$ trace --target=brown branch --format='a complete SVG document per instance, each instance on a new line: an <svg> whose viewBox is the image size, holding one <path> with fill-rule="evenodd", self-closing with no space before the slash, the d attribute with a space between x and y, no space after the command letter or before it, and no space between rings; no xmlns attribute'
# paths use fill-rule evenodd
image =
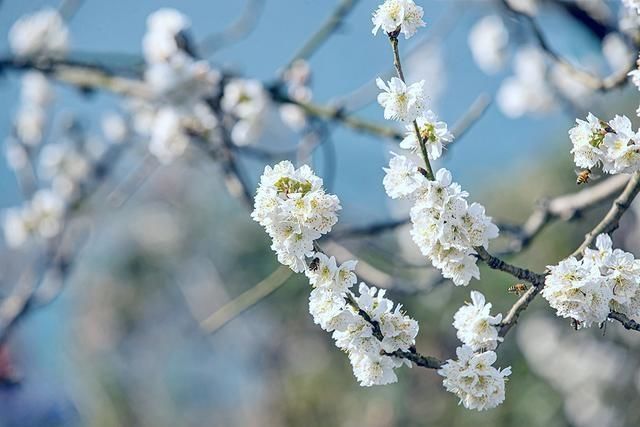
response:
<svg viewBox="0 0 640 427"><path fill-rule="evenodd" d="M619 321L623 325L625 329L630 330L640 331L640 324L637 322L629 318L625 314L618 312L613 311L609 313L608 318Z"/></svg>
<svg viewBox="0 0 640 427"><path fill-rule="evenodd" d="M415 351L415 348L411 348L411 351L402 351L398 350L394 352L390 353L384 353L387 355L406 359L414 363L418 366L429 369L440 369L446 362L434 357L430 356L425 356L420 354Z"/></svg>
<svg viewBox="0 0 640 427"><path fill-rule="evenodd" d="M640 190L640 173L636 172L628 182L623 192L614 202L611 208L600 223L595 226L593 230L586 235L585 240L575 252L570 256L579 256L586 248L590 246L597 236L601 233L612 233L618 226L619 220L629 207L634 198ZM516 323L521 312L525 310L533 300L540 292L544 286L544 275L539 275L539 280L533 284L533 285L512 307L501 323L500 336L504 336ZM619 321L628 329L634 329L638 324L619 313L612 312L609 317ZM528 280L522 277L521 280ZM604 191L598 194L604 194Z"/></svg>
<svg viewBox="0 0 640 427"><path fill-rule="evenodd" d="M500 254L503 255L516 253L521 251L531 243L547 225L559 219L569 221L579 217L586 211L596 207L609 200L627 184L629 177L625 175L615 175L597 184L577 192L559 196L546 200L541 200L525 222L520 226L515 227L510 233L514 235L514 239L509 243L509 247Z"/></svg>
<svg viewBox="0 0 640 427"><path fill-rule="evenodd" d="M542 285L544 282L544 275L533 272L525 268L518 267L508 263L497 257L492 255L483 247L476 247L474 248L477 253L477 257L485 262L490 268L507 273L521 280L526 281L534 285Z"/></svg>

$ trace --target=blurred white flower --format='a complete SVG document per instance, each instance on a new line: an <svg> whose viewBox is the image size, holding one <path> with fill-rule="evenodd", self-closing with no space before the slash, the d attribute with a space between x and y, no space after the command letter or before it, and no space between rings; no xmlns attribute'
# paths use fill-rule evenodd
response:
<svg viewBox="0 0 640 427"><path fill-rule="evenodd" d="M33 57L40 56L57 57L62 56L67 52L69 41L69 36L67 28L61 16L55 9L50 8L46 8L32 14L23 16L14 23L9 32L9 44L12 51L16 56L28 58Z"/></svg>
<svg viewBox="0 0 640 427"><path fill-rule="evenodd" d="M26 243L31 237L46 239L54 237L61 231L63 218L65 211L65 206L63 200L56 194L49 190L39 190L33 196L31 200L27 202L21 207L15 208L11 208L5 211L4 223L4 227L5 240L10 247L19 247Z"/></svg>
<svg viewBox="0 0 640 427"><path fill-rule="evenodd" d="M537 47L526 47L517 51L514 57L514 75L505 79L498 91L496 100L501 111L509 117L515 118L530 113L546 113L556 106L554 95L548 85L546 57Z"/></svg>
<svg viewBox="0 0 640 427"><path fill-rule="evenodd" d="M509 33L502 20L498 15L488 15L479 20L472 28L468 37L468 43L470 47L472 55L477 65L486 73L492 74L498 71L504 66L507 56L507 50L509 42Z"/></svg>
<svg viewBox="0 0 640 427"><path fill-rule="evenodd" d="M180 117L172 108L163 108L156 114L150 140L149 147L150 152L162 163L167 164L183 154L189 142L189 138L185 133L182 127Z"/></svg>
<svg viewBox="0 0 640 427"><path fill-rule="evenodd" d="M108 141L116 144L124 142L128 136L129 132L128 124L122 115L114 112L111 112L103 115L101 122L102 132Z"/></svg>

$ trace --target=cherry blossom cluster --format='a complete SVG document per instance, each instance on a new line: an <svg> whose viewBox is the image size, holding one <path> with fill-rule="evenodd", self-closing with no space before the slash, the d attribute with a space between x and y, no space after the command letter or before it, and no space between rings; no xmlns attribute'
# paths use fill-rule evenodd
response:
<svg viewBox="0 0 640 427"><path fill-rule="evenodd" d="M358 297L350 289L358 280L353 271L357 261L348 261L338 266L334 257L328 257L322 253L316 253L312 265L305 271L313 288L309 300L309 309L315 323L328 332L332 332L337 347L347 353L355 376L361 386L383 385L396 382L397 378L394 369L403 365L412 366L408 360L392 356L395 351L409 351L414 344L418 329L418 323L404 313L400 304L394 308L394 303L385 297L385 291L360 283ZM367 319L362 314L366 313Z"/></svg>
<svg viewBox="0 0 640 427"><path fill-rule="evenodd" d="M444 377L443 386L449 391L457 395L465 408L482 411L496 407L505 400L505 383L511 372L511 368L498 369L492 366L498 358L494 351L476 353L470 346L464 345L456 349L458 360L448 360L437 373Z"/></svg>
<svg viewBox="0 0 640 427"><path fill-rule="evenodd" d="M222 109L236 120L231 131L231 139L235 144L240 146L250 144L256 141L262 133L264 128L267 124L268 119L271 108L271 101L265 89L260 81L251 79L233 78L224 86L224 93L221 102Z"/></svg>
<svg viewBox="0 0 640 427"><path fill-rule="evenodd" d="M476 291L471 291L471 302L464 305L455 313L453 325L456 329L458 339L475 351L482 350L496 350L498 343L504 339L499 337L497 327L502 320L502 315L491 316L490 312L492 305L491 303L485 303L485 299L484 295Z"/></svg>
<svg viewBox="0 0 640 427"><path fill-rule="evenodd" d="M359 284L359 295L354 294L350 289L358 280L354 272L356 261L351 260L338 265L336 259L314 249L314 241L323 234L328 233L336 222L340 204L337 197L324 192L321 180L305 165L296 170L289 161L283 161L273 167L266 166L257 191L252 218L262 225L273 240L272 248L277 254L279 262L298 272L304 271L313 289L309 299L309 310L316 324L328 332L333 332L336 346L347 353L351 362L354 374L362 386L386 384L398 381L394 369L404 365L412 366L410 361L390 355L397 351L409 351L414 344L418 329L418 323L406 315L400 306L385 298L385 291L370 287L363 283Z"/></svg>
<svg viewBox="0 0 640 427"><path fill-rule="evenodd" d="M20 207L15 207L7 209L4 213L3 227L5 240L8 246L14 248L20 247L30 241L46 240L57 236L60 232L62 227L65 210L65 204L62 198L52 191L47 189L43 189L36 192L30 200L26 202Z"/></svg>
<svg viewBox="0 0 640 427"><path fill-rule="evenodd" d="M607 123L601 120L589 112L586 120L576 119L577 125L568 131L573 147L571 151L574 155L574 163L581 168L590 169L597 167L610 174L625 173L630 173L640 170L640 134L632 129L631 121L625 116L616 116Z"/></svg>
<svg viewBox="0 0 640 427"><path fill-rule="evenodd" d="M596 240L596 249L586 249L582 259L571 257L562 261L557 265L548 267L550 273L546 278L542 295L556 311L558 316L573 319L578 327L587 327L604 322L611 310L621 312L632 318L640 317L640 262L632 254L619 249L613 249L611 238L606 234L600 234Z"/></svg>
<svg viewBox="0 0 640 427"><path fill-rule="evenodd" d="M18 144L24 148L38 146L42 141L47 123L48 108L54 97L53 90L47 79L42 73L35 71L31 71L24 74L22 78L20 96L20 105L16 113L14 123L14 136ZM19 149L17 145L11 145L15 155L18 155Z"/></svg>
<svg viewBox="0 0 640 427"><path fill-rule="evenodd" d="M418 166L406 157L394 154L388 167L384 169L386 173L383 183L387 194L392 198L406 197L415 202L410 213L412 226L411 236L423 255L429 258L433 266L441 270L444 277L451 279L457 285L467 285L473 277L479 279L479 270L477 266L474 247L481 246L488 246L489 240L498 237L498 228L486 214L483 206L475 202L470 204L466 200L468 193L462 190L459 184L453 182L451 173L444 168L437 171L434 182L429 180L419 171Z"/></svg>
<svg viewBox="0 0 640 427"><path fill-rule="evenodd" d="M58 11L52 8L44 8L32 14L26 15L17 20L13 25L9 33L9 43L12 53L16 56L23 59L31 59L43 57L50 58L57 58L65 55L69 44L69 32L63 20Z"/></svg>
<svg viewBox="0 0 640 427"><path fill-rule="evenodd" d="M290 161L283 161L272 167L266 166L257 190L252 218L265 228L273 242L271 248L276 252L279 262L290 267L294 272L303 272L306 267L306 259L314 254L314 241L324 234L328 233L337 222L337 212L342 208L337 197L324 191L322 179L314 175L312 170L305 165L296 170Z"/></svg>
<svg viewBox="0 0 640 427"><path fill-rule="evenodd" d="M485 303L485 298L480 292L471 291L471 302L463 306L455 313L453 325L457 330L457 336L464 344L456 349L458 360L448 360L437 373L444 377L443 384L446 389L459 397L462 404L468 409L484 410L494 408L503 402L505 397L505 384L506 378L511 372L510 367L501 370L491 366L497 359L497 354L493 351L502 340L499 336L497 327L502 319L502 315L490 316L491 303Z"/></svg>
<svg viewBox="0 0 640 427"><path fill-rule="evenodd" d="M498 236L498 229L485 214L484 207L476 203L469 204L466 199L468 195L457 183L453 183L450 172L445 169L437 171L434 182L429 180L426 172L405 156L393 153L382 184L391 199L408 198L415 202L411 210L412 238L425 256L429 258L434 266L442 271L444 277L452 279L456 285L467 285L472 277L480 278L473 247L488 245L488 241ZM408 85L400 78L394 77L386 84L378 77L377 84L382 91L378 96L378 102L384 109L385 119L399 120L406 123L407 135L399 146L414 153L422 152L428 159L435 160L441 156L444 145L452 141L453 137L446 123L438 120L436 114L426 108L426 98L424 94L424 81ZM416 26L413 21L402 21L402 8L414 3L387 1L374 13L374 34L379 26L393 37L393 30L407 26L409 35L414 34ZM393 22L387 26L380 23Z"/></svg>
<svg viewBox="0 0 640 427"><path fill-rule="evenodd" d="M221 77L217 71L212 69L206 61L197 60L192 53L187 35L190 25L189 19L175 9L160 9L149 16L147 20L147 29L142 42L146 68L144 78L151 92L150 99L132 99L129 106L134 114L134 124L137 132L150 138L149 149L162 163L168 163L183 154L189 143L188 130L194 129L201 133L205 133L214 129L218 122L216 117L206 101L216 93L218 83Z"/></svg>
<svg viewBox="0 0 640 427"><path fill-rule="evenodd" d="M423 15L423 11L422 7L416 5L413 0L387 0L377 8L373 15L372 19L374 26L372 32L375 36L380 29L389 34L400 32L408 39L416 33L418 28L426 26L422 19Z"/></svg>

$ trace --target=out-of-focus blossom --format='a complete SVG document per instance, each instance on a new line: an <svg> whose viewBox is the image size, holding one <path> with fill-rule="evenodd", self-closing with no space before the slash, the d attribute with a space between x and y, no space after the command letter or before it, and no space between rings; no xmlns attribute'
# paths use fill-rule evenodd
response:
<svg viewBox="0 0 640 427"><path fill-rule="evenodd" d="M501 69L504 65L507 57L507 50L509 42L509 33L502 20L498 15L490 15L483 18L474 25L469 33L468 42L474 59L477 65L486 73L494 73Z"/></svg>
<svg viewBox="0 0 640 427"><path fill-rule="evenodd" d="M16 56L27 58L42 56L51 57L59 57L64 55L68 49L69 39L69 34L66 26L61 16L55 9L50 8L46 8L32 14L23 16L14 23L9 33L9 44L12 51Z"/></svg>

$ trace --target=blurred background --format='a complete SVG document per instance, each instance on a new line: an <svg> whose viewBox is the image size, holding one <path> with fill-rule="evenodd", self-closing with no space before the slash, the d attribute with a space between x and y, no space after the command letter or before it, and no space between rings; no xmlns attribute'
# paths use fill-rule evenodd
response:
<svg viewBox="0 0 640 427"><path fill-rule="evenodd" d="M482 414L461 408L433 370L401 369L396 385L359 388L347 359L308 314L309 285L301 274L281 281L271 275L278 267L268 239L226 178L224 165L204 155L195 143L181 157L166 165L149 159L145 138L131 138L111 171L69 221L67 237L58 243L68 253L65 264L49 277L39 245L4 250L0 260L1 296L5 302L43 270L43 295L13 327L0 348L0 425L7 426L284 426L635 426L640 424L640 337L617 324L575 331L538 297L500 348L497 366L513 366L504 404ZM624 113L637 125L638 91L631 85L597 93L560 69L540 48L530 24L520 13L531 13L553 49L579 68L604 77L635 66L640 17L627 15L619 2L594 0L420 1L427 26L401 46L409 80L426 79L430 106L450 126L462 130L436 167L446 167L499 224L520 225L528 218L539 200L577 191L567 131L590 111L606 120ZM299 67L306 70L305 97L315 103L343 108L348 114L385 126L373 78L390 74L391 54L386 37L371 35L371 14L379 1L258 0L234 1L65 1L71 43L67 58L135 76L139 72L147 16L161 7L176 8L191 20L190 37L214 69L272 84L310 38L339 7L349 6L339 25ZM418 351L444 359L452 357L458 344L451 320L473 288L484 292L496 312L506 313L517 297L506 290L516 283L508 276L485 269L467 289L440 280L411 241L406 225L370 234L349 234L348 230L406 218L409 207L387 199L382 186L383 170L395 141L322 120L295 125L277 108L257 137L232 149L252 195L265 164L299 156L300 144L311 146L310 161L330 191L340 196L343 207L333 240L321 243L340 260L359 258L361 279L388 291L419 322ZM103 153L113 146L103 128L106 117L127 117L123 99L103 91L84 90L52 80L55 92L43 145L74 137ZM553 221L533 242L507 259L538 271L568 255L609 207L604 203L569 221ZM21 70L4 68L0 80L0 134L10 137L20 99ZM0 4L0 32L6 35L17 18L46 6L61 7L54 1L4 0ZM4 209L22 204L25 198L10 162L0 163L0 204ZM624 218L614 244L639 255L638 202ZM509 247L509 232L492 249L497 252ZM5 36L0 43L1 58L11 56Z"/></svg>

